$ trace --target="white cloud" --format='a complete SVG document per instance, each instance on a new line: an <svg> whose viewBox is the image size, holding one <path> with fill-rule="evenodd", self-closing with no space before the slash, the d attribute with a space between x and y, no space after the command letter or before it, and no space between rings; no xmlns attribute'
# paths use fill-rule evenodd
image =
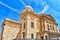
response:
<svg viewBox="0 0 60 40"><path fill-rule="evenodd" d="M19 13L19 11L18 11L6 4L2 2L0 2L0 4L16 12Z"/></svg>
<svg viewBox="0 0 60 40"><path fill-rule="evenodd" d="M19 2L20 2L25 6L27 5L23 2L25 1L19 0Z"/></svg>
<svg viewBox="0 0 60 40"><path fill-rule="evenodd" d="M40 3L42 6L47 5L46 1L44 0L40 0Z"/></svg>
<svg viewBox="0 0 60 40"><path fill-rule="evenodd" d="M40 5L40 0L35 0L35 5Z"/></svg>
<svg viewBox="0 0 60 40"><path fill-rule="evenodd" d="M44 8L41 13L44 13L48 10L49 6L47 5L45 5Z"/></svg>

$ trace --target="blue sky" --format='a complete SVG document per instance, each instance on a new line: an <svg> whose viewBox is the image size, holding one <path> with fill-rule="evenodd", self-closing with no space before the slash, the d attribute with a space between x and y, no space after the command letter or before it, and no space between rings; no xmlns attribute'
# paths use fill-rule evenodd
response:
<svg viewBox="0 0 60 40"><path fill-rule="evenodd" d="M60 0L0 0L0 32L2 28L2 22L3 22L5 18L9 18L13 20L20 21L20 16L19 16L21 12L24 8L29 1L31 6L37 14L39 14L45 12L45 14L49 14L52 15L58 24L58 28L60 29Z"/></svg>

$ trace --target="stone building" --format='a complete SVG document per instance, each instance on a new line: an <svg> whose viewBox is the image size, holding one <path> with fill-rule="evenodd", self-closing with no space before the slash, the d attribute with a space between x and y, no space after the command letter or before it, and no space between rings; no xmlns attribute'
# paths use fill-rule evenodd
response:
<svg viewBox="0 0 60 40"><path fill-rule="evenodd" d="M20 37L21 29L22 25L21 27L21 22L19 22L13 21L7 18L6 19L3 23L2 26L3 26L2 31L2 40L11 40L17 38L15 37ZM18 34L20 35L17 35Z"/></svg>
<svg viewBox="0 0 60 40"><path fill-rule="evenodd" d="M38 38L44 40L42 39L47 39L53 37L58 37L59 36L58 29L58 25L55 20L50 14L46 14L42 13L38 15L38 14L34 12L33 8L28 4L27 5L21 13L20 15L21 19L21 21L20 22L14 21L13 21L10 19L5 19L2 25L3 29L2 27L3 31L2 29L2 40L10 40L14 39L18 38L16 39L23 38L29 38L33 39Z"/></svg>

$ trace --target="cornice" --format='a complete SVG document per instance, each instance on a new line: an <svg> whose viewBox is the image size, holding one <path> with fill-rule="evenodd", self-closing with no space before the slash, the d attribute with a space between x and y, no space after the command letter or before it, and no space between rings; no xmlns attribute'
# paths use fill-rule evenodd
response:
<svg viewBox="0 0 60 40"><path fill-rule="evenodd" d="M21 22L13 20L7 18L3 21L5 22L6 21L12 23L21 24Z"/></svg>

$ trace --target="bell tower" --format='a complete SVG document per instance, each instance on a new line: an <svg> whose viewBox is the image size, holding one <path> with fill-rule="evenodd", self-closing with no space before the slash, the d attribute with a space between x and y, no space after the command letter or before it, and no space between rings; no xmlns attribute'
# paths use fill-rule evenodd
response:
<svg viewBox="0 0 60 40"><path fill-rule="evenodd" d="M30 5L30 4L29 2L21 13L20 17L21 16L22 29L22 38L35 38L36 36L37 29L37 25L40 25L38 24L39 18L37 14L36 15L33 9Z"/></svg>
<svg viewBox="0 0 60 40"><path fill-rule="evenodd" d="M30 3L28 3L21 13L20 15L21 17L22 28L22 32L21 35L22 33L22 38L27 38L28 37L27 34L29 33L27 33L29 25L29 19L28 18L30 17L28 17L31 12L33 12L33 10L31 6L30 7Z"/></svg>

